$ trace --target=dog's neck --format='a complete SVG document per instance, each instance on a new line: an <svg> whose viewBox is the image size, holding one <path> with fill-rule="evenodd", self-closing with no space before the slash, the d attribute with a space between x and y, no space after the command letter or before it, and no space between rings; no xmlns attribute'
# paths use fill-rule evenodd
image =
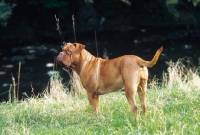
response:
<svg viewBox="0 0 200 135"><path fill-rule="evenodd" d="M73 64L71 67L74 71L75 70L80 76L81 71L84 70L85 66L86 68L87 63L91 61L91 60L98 59L90 53L84 49L83 49L80 54L78 62Z"/></svg>

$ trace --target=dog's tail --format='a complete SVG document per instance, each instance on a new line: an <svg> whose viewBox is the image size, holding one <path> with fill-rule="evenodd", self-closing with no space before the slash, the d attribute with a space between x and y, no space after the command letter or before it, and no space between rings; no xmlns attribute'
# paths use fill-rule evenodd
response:
<svg viewBox="0 0 200 135"><path fill-rule="evenodd" d="M163 47L160 48L160 50L159 48L151 61L146 61L141 59L139 62L138 60L138 62L140 66L153 67L156 63L160 55L163 50Z"/></svg>

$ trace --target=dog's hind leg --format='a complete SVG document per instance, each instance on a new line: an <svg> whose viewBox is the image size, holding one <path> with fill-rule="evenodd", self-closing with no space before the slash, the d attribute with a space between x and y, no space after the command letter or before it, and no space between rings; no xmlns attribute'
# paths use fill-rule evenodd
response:
<svg viewBox="0 0 200 135"><path fill-rule="evenodd" d="M141 104L142 112L144 115L146 112L146 100L145 102L146 98L146 94L147 84L147 79L141 79L140 83L138 87L138 93Z"/></svg>
<svg viewBox="0 0 200 135"><path fill-rule="evenodd" d="M129 63L129 66L126 66L122 67L121 73L122 71L122 76L124 84L124 85L126 96L127 99L130 104L133 114L134 116L135 114L136 119L138 118L137 105L135 100L135 96L137 92L138 84L139 83L138 80L138 73L134 71L138 69L136 68L131 68L135 65L130 65ZM125 61L128 62L130 61ZM128 64L123 64L126 65ZM133 62L132 64L134 64Z"/></svg>
<svg viewBox="0 0 200 135"><path fill-rule="evenodd" d="M138 114L137 109L137 105L135 99L135 95L137 91L137 85L132 86L130 87L131 86L127 87L129 86L125 86L125 90L126 96L127 99L130 104L133 114L137 119L138 115L137 117Z"/></svg>

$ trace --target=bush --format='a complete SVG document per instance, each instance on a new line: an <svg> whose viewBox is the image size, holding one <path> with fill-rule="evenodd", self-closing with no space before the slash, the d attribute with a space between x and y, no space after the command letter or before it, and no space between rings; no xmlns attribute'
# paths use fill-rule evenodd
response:
<svg viewBox="0 0 200 135"><path fill-rule="evenodd" d="M12 15L12 11L13 9L16 5L17 4L12 4L4 2L5 1L0 1L0 24L5 27L7 23L7 19Z"/></svg>

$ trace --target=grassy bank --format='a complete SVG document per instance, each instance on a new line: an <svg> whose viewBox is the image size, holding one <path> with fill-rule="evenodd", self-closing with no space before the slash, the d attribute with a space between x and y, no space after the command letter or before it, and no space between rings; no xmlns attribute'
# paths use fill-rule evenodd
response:
<svg viewBox="0 0 200 135"><path fill-rule="evenodd" d="M101 96L101 113L97 115L92 114L87 98L83 95L78 97L78 96L73 97L63 92L59 92L59 96L54 96L57 94L44 94L44 98L30 98L19 103L0 103L0 135L16 135L20 134L24 135L35 134L40 135L53 134L57 135L62 134L77 134L85 135L104 134L147 134L183 134L187 135L189 134L196 135L200 134L200 79L196 70L183 65L181 61L175 63L170 63L168 71L164 76L160 85L157 84L157 79L150 81L147 96L147 114L144 116L139 114L139 120L137 121L133 119L130 107L125 97L124 92L117 92ZM138 109L140 107L139 100L137 96Z"/></svg>

